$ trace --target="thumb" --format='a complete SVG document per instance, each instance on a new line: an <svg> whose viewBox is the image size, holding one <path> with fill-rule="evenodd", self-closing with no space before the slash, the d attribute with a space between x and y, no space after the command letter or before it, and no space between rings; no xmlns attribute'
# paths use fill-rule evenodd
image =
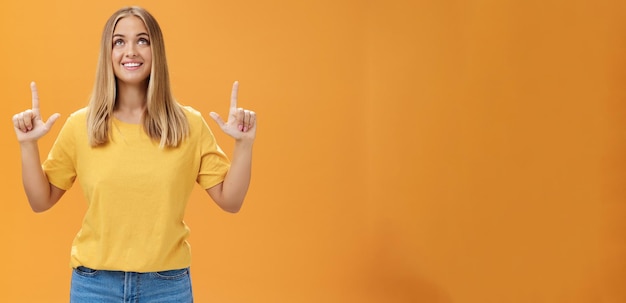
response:
<svg viewBox="0 0 626 303"><path fill-rule="evenodd" d="M219 115L215 112L210 112L210 115L212 119L216 121L217 124L221 127L223 127L225 123Z"/></svg>
<svg viewBox="0 0 626 303"><path fill-rule="evenodd" d="M49 117L49 118L45 123L45 125L47 129L51 129L51 128L59 117L60 117L60 114L58 113L56 113Z"/></svg>

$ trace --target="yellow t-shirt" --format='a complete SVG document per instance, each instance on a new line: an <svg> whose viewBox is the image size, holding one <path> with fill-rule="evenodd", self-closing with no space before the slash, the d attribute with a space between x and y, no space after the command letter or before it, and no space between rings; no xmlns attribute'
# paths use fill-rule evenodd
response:
<svg viewBox="0 0 626 303"><path fill-rule="evenodd" d="M187 241L189 230L183 220L186 205L195 183L206 189L222 182L230 166L229 160L217 144L211 131L199 112L189 107L184 107L190 127L190 136L177 148L159 148L158 143L148 137L140 124L130 124L114 119L110 131L110 141L106 145L93 148L89 145L86 123L86 109L78 110L68 118L55 142L43 167L50 183L67 191L77 177L82 187L88 206L82 225L73 242L70 263L72 267L84 266L95 269L146 272L176 269L188 267L191 261L190 245Z"/></svg>

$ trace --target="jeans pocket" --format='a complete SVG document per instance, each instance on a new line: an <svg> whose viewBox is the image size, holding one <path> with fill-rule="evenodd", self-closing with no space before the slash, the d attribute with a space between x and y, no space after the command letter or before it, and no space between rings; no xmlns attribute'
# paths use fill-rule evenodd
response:
<svg viewBox="0 0 626 303"><path fill-rule="evenodd" d="M82 266L81 266L74 268L74 272L82 276L90 277L95 276L98 272L98 270L97 270Z"/></svg>
<svg viewBox="0 0 626 303"><path fill-rule="evenodd" d="M188 268L185 268L181 269L170 270L154 272L153 271L152 275L157 278L161 279L170 280L174 280L183 278L188 276L189 274L189 270Z"/></svg>

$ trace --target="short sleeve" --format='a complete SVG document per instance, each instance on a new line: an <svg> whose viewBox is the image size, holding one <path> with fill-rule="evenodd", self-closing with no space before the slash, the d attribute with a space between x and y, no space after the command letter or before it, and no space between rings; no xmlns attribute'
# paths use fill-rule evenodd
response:
<svg viewBox="0 0 626 303"><path fill-rule="evenodd" d="M76 161L75 130L77 126L72 118L74 116L70 116L66 121L54 143L49 153L47 158L42 165L43 170L51 184L61 189L66 190L70 189L76 178Z"/></svg>
<svg viewBox="0 0 626 303"><path fill-rule="evenodd" d="M222 182L224 179L230 167L230 161L217 143L211 130L204 119L202 118L199 142L200 146L201 159L197 182L202 188L207 189L212 187Z"/></svg>

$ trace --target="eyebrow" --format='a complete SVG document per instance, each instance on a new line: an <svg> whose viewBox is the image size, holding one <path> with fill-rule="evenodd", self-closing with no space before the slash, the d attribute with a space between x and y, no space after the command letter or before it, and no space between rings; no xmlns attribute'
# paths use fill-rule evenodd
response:
<svg viewBox="0 0 626 303"><path fill-rule="evenodd" d="M140 33L136 35L137 37L142 36L146 36L150 37L149 36L147 33L143 32L141 33ZM122 34L113 34L113 37L120 37L124 38L126 36Z"/></svg>

